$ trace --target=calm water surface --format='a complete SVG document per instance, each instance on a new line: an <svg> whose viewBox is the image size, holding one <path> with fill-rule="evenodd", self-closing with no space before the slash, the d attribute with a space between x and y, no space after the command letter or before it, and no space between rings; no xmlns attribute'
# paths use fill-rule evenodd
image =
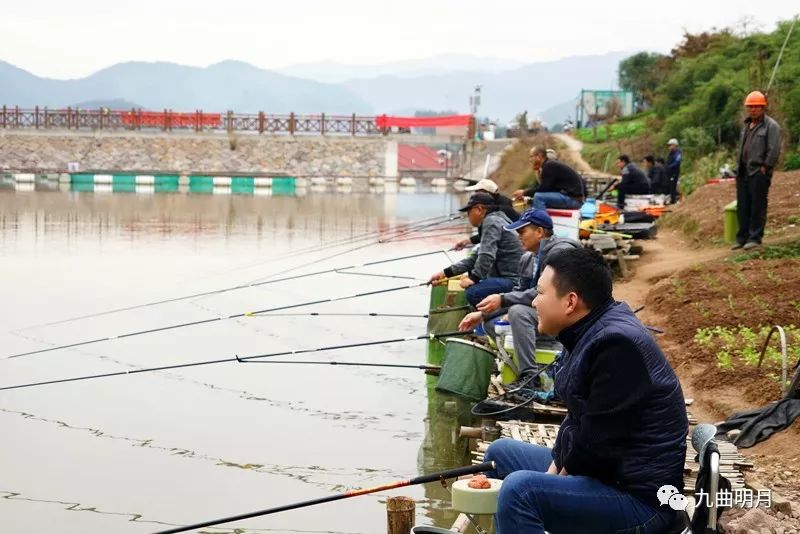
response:
<svg viewBox="0 0 800 534"><path fill-rule="evenodd" d="M4 532L137 533L251 511L432 472L468 462L464 444L456 438L459 423L468 423L468 407L447 404L429 390L421 370L233 363L0 392L0 530ZM413 279L327 274L53 325L43 324L71 317L260 280L292 268L289 275L446 248L457 238L437 229L385 244L348 243L319 250L323 245L455 211L464 196L437 193L395 194L310 194L304 197L276 197L161 194L152 195L81 193L54 190L18 191L0 188L0 358L25 351L189 321L415 283L449 263L442 254L357 270ZM0 361L0 386L168 364L424 334L423 318L291 316L276 314L214 323ZM444 489L433 485L361 497L236 523L237 532L304 532L385 533L385 498L394 494L417 498L417 523L447 526L454 520ZM336 303L298 308L291 312L427 313L428 288L415 288ZM305 359L420 364L425 361L425 343L419 341L312 354ZM207 531L233 532L233 526Z"/></svg>

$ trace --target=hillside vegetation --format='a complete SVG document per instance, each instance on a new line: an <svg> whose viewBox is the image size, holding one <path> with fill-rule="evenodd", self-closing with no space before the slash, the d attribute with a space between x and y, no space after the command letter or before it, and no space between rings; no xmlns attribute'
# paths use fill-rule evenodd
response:
<svg viewBox="0 0 800 534"><path fill-rule="evenodd" d="M667 139L675 137L680 140L684 156L682 188L684 194L689 194L710 177L716 176L721 165L727 162L735 167L735 151L744 114L743 99L752 90L766 91L780 52L791 26L791 20L778 24L774 32L743 35L728 29L685 35L683 41L667 55L642 52L620 62L620 86L633 91L643 111L636 115L615 121L611 124L578 130L577 135L585 144L584 156L594 167L601 168L621 153L627 153L636 161L648 154L665 155ZM800 86L796 82L800 74L800 28L795 27L789 38L768 93L769 103L768 113L782 126L784 150L780 166L786 170L800 168L798 145L800 138Z"/></svg>

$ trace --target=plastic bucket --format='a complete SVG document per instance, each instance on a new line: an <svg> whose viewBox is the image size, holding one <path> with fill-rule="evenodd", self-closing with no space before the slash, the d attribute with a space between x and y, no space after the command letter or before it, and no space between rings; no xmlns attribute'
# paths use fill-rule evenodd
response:
<svg viewBox="0 0 800 534"><path fill-rule="evenodd" d="M485 347L474 342L453 338L448 338L445 345L445 356L436 389L455 394L470 400L479 401L486 398L492 372L495 368L495 358L493 353Z"/></svg>

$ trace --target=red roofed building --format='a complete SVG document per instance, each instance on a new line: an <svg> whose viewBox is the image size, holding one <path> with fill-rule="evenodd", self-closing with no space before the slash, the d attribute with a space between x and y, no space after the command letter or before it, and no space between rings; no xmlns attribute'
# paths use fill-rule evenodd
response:
<svg viewBox="0 0 800 534"><path fill-rule="evenodd" d="M438 177L445 176L447 168L447 164L445 156L438 153L435 149L425 145L420 145L398 144L398 170L401 174L410 175L418 177Z"/></svg>

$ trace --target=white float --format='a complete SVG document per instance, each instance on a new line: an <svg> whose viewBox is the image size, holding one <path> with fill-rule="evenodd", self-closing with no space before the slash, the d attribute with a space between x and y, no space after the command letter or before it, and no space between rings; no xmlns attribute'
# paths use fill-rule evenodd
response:
<svg viewBox="0 0 800 534"><path fill-rule="evenodd" d="M135 178L135 185L155 185L155 176L151 175L136 175Z"/></svg>
<svg viewBox="0 0 800 534"><path fill-rule="evenodd" d="M400 179L399 184L402 186L411 187L415 187L416 185L416 179L412 177L404 177Z"/></svg>
<svg viewBox="0 0 800 534"><path fill-rule="evenodd" d="M324 177L319 176L315 176L311 178L311 184L314 185L327 185L327 179Z"/></svg>
<svg viewBox="0 0 800 534"><path fill-rule="evenodd" d="M35 182L35 174L29 173L20 173L12 175L14 181L19 182Z"/></svg>
<svg viewBox="0 0 800 534"><path fill-rule="evenodd" d="M215 184L212 190L213 194L218 195L229 195L233 192L230 186L221 185L219 186Z"/></svg>
<svg viewBox="0 0 800 534"><path fill-rule="evenodd" d="M231 177L221 176L216 176L212 178L213 187L230 187L232 181Z"/></svg>
<svg viewBox="0 0 800 534"><path fill-rule="evenodd" d="M337 177L336 180L337 185L342 186L348 186L353 184L353 178L351 177Z"/></svg>
<svg viewBox="0 0 800 534"><path fill-rule="evenodd" d="M263 188L270 188L272 185L272 178L268 177L254 177L253 182L254 180L254 187L258 189Z"/></svg>
<svg viewBox="0 0 800 534"><path fill-rule="evenodd" d="M113 183L113 176L108 174L95 174L93 178L94 184L99 184L104 185Z"/></svg>
<svg viewBox="0 0 800 534"><path fill-rule="evenodd" d="M447 185L447 180L444 178L433 178L431 181L431 185L435 187L446 187Z"/></svg>
<svg viewBox="0 0 800 534"><path fill-rule="evenodd" d="M307 179L305 178L296 178L295 181L295 187L298 188L306 188L309 184Z"/></svg>
<svg viewBox="0 0 800 534"><path fill-rule="evenodd" d="M71 182L71 178L70 174L66 173L62 173L58 175L58 182L61 184L70 184Z"/></svg>

